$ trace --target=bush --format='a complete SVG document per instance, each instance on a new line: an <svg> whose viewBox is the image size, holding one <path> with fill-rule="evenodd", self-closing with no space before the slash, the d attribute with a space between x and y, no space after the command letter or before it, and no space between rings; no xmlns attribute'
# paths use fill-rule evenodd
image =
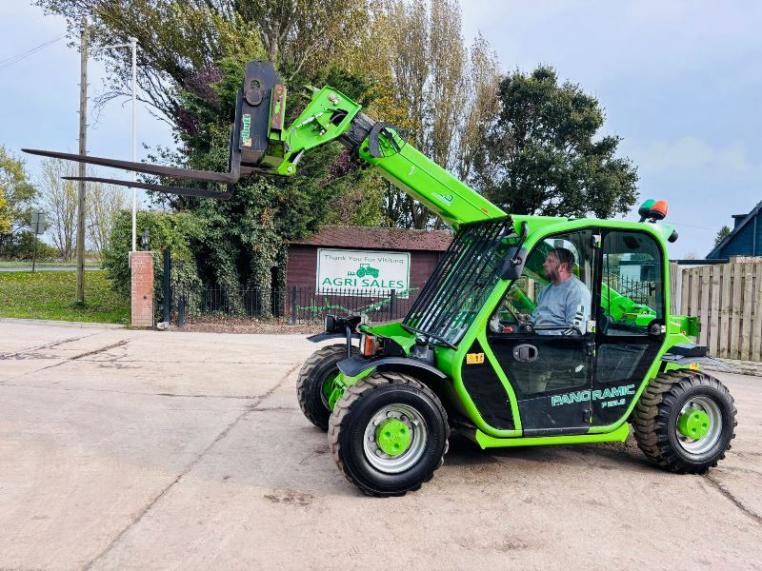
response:
<svg viewBox="0 0 762 571"><path fill-rule="evenodd" d="M190 212L171 213L144 211L137 214L137 233L139 242L144 231L148 231L149 241L149 249L153 252L154 268L154 296L157 310L163 301L163 252L168 246L172 250L172 270L171 283L175 295L173 300L175 305L179 296L184 295L187 300L188 314L195 313L200 305L202 286L192 248L192 241L203 238L203 223ZM103 265L115 291L129 296L131 275L129 264L129 255L131 248L131 213L123 210L116 218L108 244L103 253Z"/></svg>
<svg viewBox="0 0 762 571"><path fill-rule="evenodd" d="M14 234L8 239L4 241L3 247L0 251L0 257L13 260L32 260L34 256L35 244L36 242L37 250L36 257L38 261L43 261L53 259L57 257L58 253L57 249L45 243L35 236L33 232L27 230Z"/></svg>

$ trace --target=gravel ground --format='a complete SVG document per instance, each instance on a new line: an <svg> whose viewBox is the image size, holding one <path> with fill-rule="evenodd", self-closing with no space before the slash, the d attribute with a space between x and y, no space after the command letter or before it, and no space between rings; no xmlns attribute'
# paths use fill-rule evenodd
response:
<svg viewBox="0 0 762 571"><path fill-rule="evenodd" d="M215 317L195 318L191 319L181 328L175 328L181 332L203 332L245 334L273 334L277 335L290 334L296 334L309 335L321 332L323 328L323 323L307 323L291 325L287 321L269 320L259 320L251 318L237 318L225 316Z"/></svg>

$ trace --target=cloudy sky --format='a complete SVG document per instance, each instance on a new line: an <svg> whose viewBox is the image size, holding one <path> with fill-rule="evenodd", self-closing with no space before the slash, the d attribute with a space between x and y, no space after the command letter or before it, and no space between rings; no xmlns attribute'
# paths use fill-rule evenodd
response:
<svg viewBox="0 0 762 571"><path fill-rule="evenodd" d="M681 237L671 250L672 257L703 256L710 250L717 230L736 213L748 212L762 197L762 113L762 33L762 2L740 0L730 3L703 1L511 1L463 0L464 35L469 39L480 30L496 51L504 70L530 70L540 63L554 66L562 78L578 83L601 101L607 113L606 132L622 136L621 153L631 158L639 168L641 197L666 198L670 203L669 220L677 226ZM22 1L2 1L0 7L0 143L14 152L25 146L77 152L79 54L61 40L14 64L10 58L64 34L63 22ZM112 101L96 116L91 113L88 146L90 154L126 158L130 156L130 106L124 101ZM171 144L169 128L142 108L138 116L139 141L150 145ZM95 61L89 66L91 95L102 91L103 68ZM31 157L26 160L31 174L37 175L40 163Z"/></svg>

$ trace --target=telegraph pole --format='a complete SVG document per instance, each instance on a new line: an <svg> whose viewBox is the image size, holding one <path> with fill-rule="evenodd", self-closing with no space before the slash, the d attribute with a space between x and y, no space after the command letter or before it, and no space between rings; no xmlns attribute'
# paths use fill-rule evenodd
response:
<svg viewBox="0 0 762 571"><path fill-rule="evenodd" d="M87 18L82 21L81 44L80 50L81 58L80 95L79 128L79 155L85 155L87 151L86 147L87 111L87 71L89 32ZM85 212L86 204L85 200L86 182L81 179L78 184L77 240L77 304L85 304L84 279L85 228ZM79 178L86 177L86 163L79 163Z"/></svg>

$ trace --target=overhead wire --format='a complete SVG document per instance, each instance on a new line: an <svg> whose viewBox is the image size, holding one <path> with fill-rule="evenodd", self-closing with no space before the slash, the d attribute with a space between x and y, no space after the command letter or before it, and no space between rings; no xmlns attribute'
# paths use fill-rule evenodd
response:
<svg viewBox="0 0 762 571"><path fill-rule="evenodd" d="M23 52L6 58L0 61L0 70L20 62L37 53L45 48L58 42L66 37L64 34L60 36L48 41Z"/></svg>

